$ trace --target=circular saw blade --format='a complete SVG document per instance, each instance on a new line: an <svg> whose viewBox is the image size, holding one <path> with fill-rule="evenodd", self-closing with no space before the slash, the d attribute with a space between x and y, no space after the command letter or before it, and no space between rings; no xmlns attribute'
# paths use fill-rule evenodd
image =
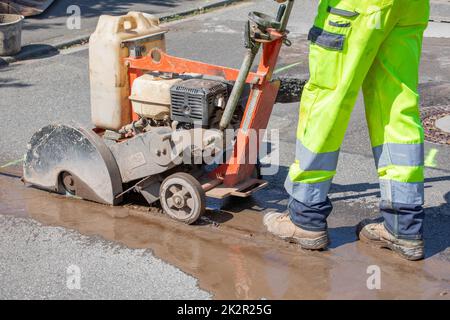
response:
<svg viewBox="0 0 450 320"><path fill-rule="evenodd" d="M111 152L100 137L91 130L59 124L44 127L34 134L29 143L23 167L24 181L29 184L48 190L60 193L66 193L61 178L64 173L68 173L74 178L76 189L76 196L85 199L105 204L116 205L122 200L115 197L122 193L122 182L118 166Z"/></svg>

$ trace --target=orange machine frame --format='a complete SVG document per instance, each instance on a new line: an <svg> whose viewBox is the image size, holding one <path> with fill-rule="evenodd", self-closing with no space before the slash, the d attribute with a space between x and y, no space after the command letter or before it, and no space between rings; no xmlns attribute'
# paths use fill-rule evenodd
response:
<svg viewBox="0 0 450 320"><path fill-rule="evenodd" d="M256 130L259 142L261 138L259 134L261 129L266 129L279 89L279 81L272 81L272 75L275 68L282 45L286 35L273 29L268 30L272 40L264 43L259 65L256 73L250 73L246 82L252 85L250 93L232 156L227 162L221 165L211 173L211 179L222 179L225 186L233 187L246 180L252 175L255 165L251 159L255 159L255 155L250 155L250 138L251 130ZM220 76L229 81L234 81L238 78L239 70L171 56L158 49L153 49L148 56L124 58L124 62L128 67L129 84L131 88L135 79L147 71L173 73L181 74L188 73L194 73L213 76ZM130 104L129 109L134 120L138 120L138 115L134 114Z"/></svg>

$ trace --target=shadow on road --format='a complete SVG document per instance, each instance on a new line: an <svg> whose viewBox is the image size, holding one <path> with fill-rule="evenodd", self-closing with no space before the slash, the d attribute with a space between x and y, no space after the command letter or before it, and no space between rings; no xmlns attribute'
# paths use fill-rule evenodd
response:
<svg viewBox="0 0 450 320"><path fill-rule="evenodd" d="M424 225L424 235L426 244L425 251L426 258L428 258L443 252L447 250L450 246L450 239L448 230L450 230L450 190L444 197L445 203L437 207L426 208L425 213L426 217Z"/></svg>
<svg viewBox="0 0 450 320"><path fill-rule="evenodd" d="M21 51L16 55L14 57L16 61L20 61L40 59L51 57L59 54L59 50L53 46L45 44L29 44L31 45L26 45L22 47ZM0 68L5 68L3 67L8 66L8 62L0 57Z"/></svg>
<svg viewBox="0 0 450 320"><path fill-rule="evenodd" d="M32 44L24 46L23 45L21 52L16 55L17 60L28 60L33 59L38 57L39 59L44 58L45 58L57 55L60 51L58 49L50 45L44 44Z"/></svg>
<svg viewBox="0 0 450 320"><path fill-rule="evenodd" d="M13 78L0 78L0 87L3 88L21 88L30 86L32 85L28 84L24 83L17 79Z"/></svg>
<svg viewBox="0 0 450 320"><path fill-rule="evenodd" d="M0 57L0 68L2 68L8 65L8 64L4 59Z"/></svg>
<svg viewBox="0 0 450 320"><path fill-rule="evenodd" d="M329 235L332 240L329 246L330 249L338 248L338 247L357 241L357 238L355 232L355 226L346 226L344 227L330 228L329 231Z"/></svg>

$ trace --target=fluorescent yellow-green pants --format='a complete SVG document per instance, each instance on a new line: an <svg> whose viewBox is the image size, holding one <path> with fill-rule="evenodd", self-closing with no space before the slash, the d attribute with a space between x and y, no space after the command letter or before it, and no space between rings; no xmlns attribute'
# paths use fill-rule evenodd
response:
<svg viewBox="0 0 450 320"><path fill-rule="evenodd" d="M290 170L286 183L286 188L292 198L290 208L292 220L306 229L321 230L326 228L326 217L332 209L327 196L335 173L340 149L359 90L363 88L367 120L376 164L380 178L380 186L382 198L381 210L384 216L386 227L395 235L406 238L420 238L422 228L424 192L423 148L424 136L419 114L417 87L423 33L427 25L429 16L429 0L321 0L314 25L309 34L310 45L310 80L304 90L301 102L297 141L296 159Z"/></svg>

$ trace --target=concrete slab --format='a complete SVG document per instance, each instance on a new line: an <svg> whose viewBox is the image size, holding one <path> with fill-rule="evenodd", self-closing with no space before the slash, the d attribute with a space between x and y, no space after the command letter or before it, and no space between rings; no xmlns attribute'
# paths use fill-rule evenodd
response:
<svg viewBox="0 0 450 320"><path fill-rule="evenodd" d="M441 22L450 22L450 2L447 0L432 0L430 1L431 9L430 18L432 21Z"/></svg>
<svg viewBox="0 0 450 320"><path fill-rule="evenodd" d="M436 127L440 129L445 132L450 133L450 116L446 116L436 121Z"/></svg>

